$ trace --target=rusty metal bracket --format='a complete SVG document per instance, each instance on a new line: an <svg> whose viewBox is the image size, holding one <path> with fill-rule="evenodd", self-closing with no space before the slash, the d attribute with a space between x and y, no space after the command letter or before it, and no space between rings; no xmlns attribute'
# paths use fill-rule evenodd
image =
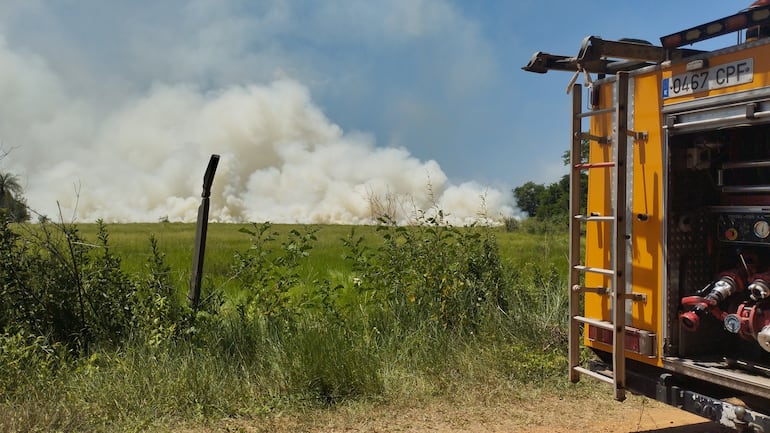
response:
<svg viewBox="0 0 770 433"><path fill-rule="evenodd" d="M630 71L668 60L677 60L703 52L698 50L675 48L666 48L650 44L646 41L634 40L605 40L596 36L588 36L583 40L577 56L556 55L537 51L522 69L529 72L545 73L551 70L605 74L615 74L621 71Z"/></svg>
<svg viewBox="0 0 770 433"><path fill-rule="evenodd" d="M632 138L637 141L646 141L648 138L648 133L646 132L641 132L629 130L626 131L626 132L628 136Z"/></svg>

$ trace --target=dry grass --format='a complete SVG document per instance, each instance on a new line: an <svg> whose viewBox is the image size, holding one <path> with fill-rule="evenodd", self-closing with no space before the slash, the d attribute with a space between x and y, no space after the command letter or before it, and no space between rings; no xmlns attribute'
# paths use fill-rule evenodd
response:
<svg viewBox="0 0 770 433"><path fill-rule="evenodd" d="M277 412L258 418L229 419L202 425L182 424L172 430L176 433L228 432L261 433L381 433L385 432L420 433L424 432L445 433L474 433L487 432L510 433L568 433L581 432L620 433L642 432L651 433L716 433L729 431L699 417L642 397L632 396L624 404L611 400L608 389L591 385L579 385L566 393L558 393L553 390L533 389L527 395L517 395L509 391L486 393L480 390L469 390L454 397L382 403L354 402L331 409L317 409L293 413Z"/></svg>

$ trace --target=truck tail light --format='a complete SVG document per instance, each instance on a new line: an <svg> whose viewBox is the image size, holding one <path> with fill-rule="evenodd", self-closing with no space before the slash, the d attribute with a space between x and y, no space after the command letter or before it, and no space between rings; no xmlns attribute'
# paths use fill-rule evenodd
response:
<svg viewBox="0 0 770 433"><path fill-rule="evenodd" d="M656 356L657 351L656 338L656 334L648 331L630 327L626 327L625 334L625 347L627 351L650 357ZM586 324L589 340L605 344L611 346L613 345L613 332L609 330Z"/></svg>

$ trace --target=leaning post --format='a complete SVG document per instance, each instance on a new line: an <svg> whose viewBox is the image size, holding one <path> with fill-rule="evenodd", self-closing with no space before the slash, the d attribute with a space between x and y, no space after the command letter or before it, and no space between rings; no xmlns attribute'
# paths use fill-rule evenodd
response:
<svg viewBox="0 0 770 433"><path fill-rule="evenodd" d="M211 187L219 159L219 155L213 154L210 159L203 179L202 198L198 211L192 266L190 285L188 296L188 301L191 308L197 311L200 302L202 275L208 222L210 193Z"/></svg>

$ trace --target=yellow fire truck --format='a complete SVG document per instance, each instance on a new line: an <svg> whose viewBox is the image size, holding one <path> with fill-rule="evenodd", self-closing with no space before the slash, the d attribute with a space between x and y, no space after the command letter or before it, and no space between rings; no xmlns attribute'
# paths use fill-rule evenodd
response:
<svg viewBox="0 0 770 433"><path fill-rule="evenodd" d="M576 57L536 53L524 69L531 72L566 71L575 74L569 86L572 96L571 192L569 376L574 383L583 375L611 383L617 400L624 400L626 391L643 394L742 431L770 433L770 37L765 37L770 24L770 2L761 0L736 14L662 37L658 46L641 40L606 40L593 36L585 38ZM683 47L725 34L736 34L736 45L710 52ZM581 343L597 354L594 362L581 361ZM581 191L587 191L587 207L581 211Z"/></svg>

